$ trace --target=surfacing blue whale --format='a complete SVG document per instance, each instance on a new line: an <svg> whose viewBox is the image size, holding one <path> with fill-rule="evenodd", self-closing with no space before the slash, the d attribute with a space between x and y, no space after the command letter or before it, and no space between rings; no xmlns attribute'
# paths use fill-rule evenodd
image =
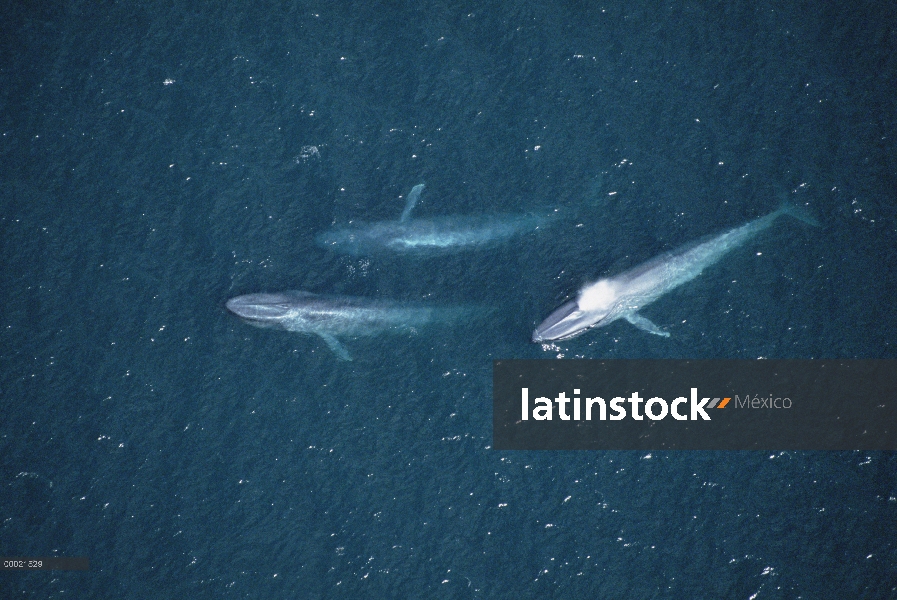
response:
<svg viewBox="0 0 897 600"><path fill-rule="evenodd" d="M286 291L277 293L260 293L237 296L227 301L226 308L248 323L255 326L316 335L322 338L333 352L342 360L352 360L351 355L337 337L363 337L389 333L409 334L424 326L439 322L450 322L467 315L470 311L462 308L448 308L346 296L322 295L301 291Z"/></svg>
<svg viewBox="0 0 897 600"><path fill-rule="evenodd" d="M774 212L702 242L694 242L674 251L659 256L616 276L605 278L581 288L577 299L567 302L552 313L534 331L532 341L537 342L571 339L594 327L605 326L619 319L624 319L638 328L653 334L669 337L668 333L639 313L641 309L667 293L699 276L704 269L720 260L728 252L740 246L772 225L779 216L788 215L817 227L817 222L800 208L786 204Z"/></svg>
<svg viewBox="0 0 897 600"><path fill-rule="evenodd" d="M397 221L355 222L343 227L333 228L318 235L316 241L320 246L340 253L354 255L367 255L388 252L426 254L444 254L491 246L508 240L516 236L544 229L557 221L557 213L543 214L501 214L478 216L451 216L417 219L412 219L411 214L425 186L419 183L410 192L402 215Z"/></svg>

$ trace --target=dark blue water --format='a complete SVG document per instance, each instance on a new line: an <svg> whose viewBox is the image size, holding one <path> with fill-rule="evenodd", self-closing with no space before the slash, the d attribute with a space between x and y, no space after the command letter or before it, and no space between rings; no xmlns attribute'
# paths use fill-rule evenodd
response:
<svg viewBox="0 0 897 600"><path fill-rule="evenodd" d="M538 2L340 4L314 1L282 3L7 3L0 11L0 518L0 554L89 556L90 572L0 573L0 597L50 598L897 598L897 457L885 453L498 452L491 449L491 360L566 357L895 358L897 333L897 37L891 5L752 2L687 4ZM784 220L645 312L673 335L666 340L621 322L547 350L528 342L533 327L584 283L769 212L784 198L809 207L825 225L820 230ZM339 362L320 339L248 327L225 313L224 300L239 294L287 289L493 308L487 319L400 336L347 340L355 361ZM569 225L484 251L432 258L338 256L314 246L314 235L336 223L397 218L411 186L428 184L416 215L487 214L561 208L576 217Z"/></svg>

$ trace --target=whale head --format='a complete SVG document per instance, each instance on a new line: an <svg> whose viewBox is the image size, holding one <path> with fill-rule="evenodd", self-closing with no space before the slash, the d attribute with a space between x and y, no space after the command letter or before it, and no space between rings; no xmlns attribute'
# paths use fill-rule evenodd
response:
<svg viewBox="0 0 897 600"><path fill-rule="evenodd" d="M616 283L608 279L604 279L582 289L577 300L569 301L550 314L535 330L531 339L535 342L565 340L581 334L591 327L600 326L611 322L618 296Z"/></svg>
<svg viewBox="0 0 897 600"><path fill-rule="evenodd" d="M258 293L239 296L232 298L226 302L226 308L239 317L249 323L261 327L277 327L285 320L293 316L297 307L303 299L297 291L288 293Z"/></svg>

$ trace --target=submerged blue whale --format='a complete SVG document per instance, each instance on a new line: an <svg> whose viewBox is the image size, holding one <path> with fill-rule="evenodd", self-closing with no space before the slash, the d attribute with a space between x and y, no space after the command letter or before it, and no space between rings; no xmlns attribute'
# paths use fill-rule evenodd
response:
<svg viewBox="0 0 897 600"><path fill-rule="evenodd" d="M423 326L439 322L449 322L468 315L470 311L462 308L449 308L345 296L320 295L302 291L288 291L276 293L260 293L238 296L227 301L226 308L245 321L255 326L317 335L322 338L333 352L342 360L352 360L350 354L337 337L353 337L372 336L384 333L411 333Z"/></svg>
<svg viewBox="0 0 897 600"><path fill-rule="evenodd" d="M417 184L409 193L405 208L400 218L396 221L356 222L343 227L333 228L318 235L316 240L319 245L343 254L366 255L388 252L426 254L443 254L490 246L527 233L545 229L558 220L557 213L541 214L500 214L480 216L452 216L416 219L410 218L424 188L424 184Z"/></svg>

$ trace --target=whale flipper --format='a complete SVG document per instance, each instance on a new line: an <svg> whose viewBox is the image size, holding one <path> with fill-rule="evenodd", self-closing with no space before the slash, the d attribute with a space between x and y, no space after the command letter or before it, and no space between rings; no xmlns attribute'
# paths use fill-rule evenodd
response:
<svg viewBox="0 0 897 600"><path fill-rule="evenodd" d="M648 319L636 313L631 313L624 317L627 321L636 327L646 332L665 337L669 337L670 333L663 330Z"/></svg>
<svg viewBox="0 0 897 600"><path fill-rule="evenodd" d="M318 334L326 343L330 350L336 354L339 359L346 361L352 361L352 358L345 346L338 341L333 335L319 332Z"/></svg>
<svg viewBox="0 0 897 600"><path fill-rule="evenodd" d="M410 217L411 212L417 203L426 184L419 184L414 186L410 192L407 199L405 208L400 218L400 222L406 222Z"/></svg>

